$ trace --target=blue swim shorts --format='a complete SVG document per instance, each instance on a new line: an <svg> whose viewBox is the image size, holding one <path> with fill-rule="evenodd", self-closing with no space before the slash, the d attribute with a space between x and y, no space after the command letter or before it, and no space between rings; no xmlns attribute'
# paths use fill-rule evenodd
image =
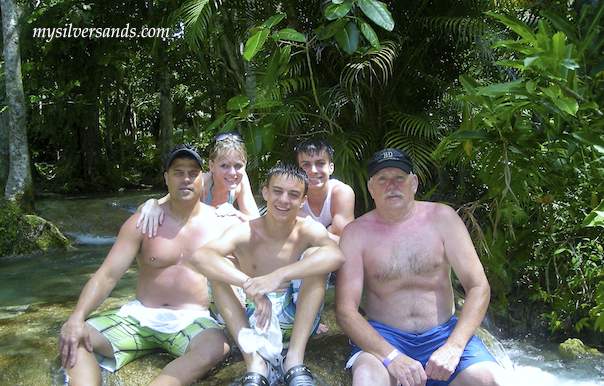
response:
<svg viewBox="0 0 604 386"><path fill-rule="evenodd" d="M368 322L374 327L377 332L402 353L420 362L425 367L432 353L445 343L455 327L458 319L457 317L453 317L446 323L436 327L422 334L415 334L402 332L381 323L369 320ZM488 361L498 363L497 361L488 350L480 338L474 335L466 346L455 371L448 381L427 380L426 386L447 386L462 371L471 365L476 363ZM352 347L351 358L362 350L350 341ZM351 362L349 361L347 368L353 367Z"/></svg>

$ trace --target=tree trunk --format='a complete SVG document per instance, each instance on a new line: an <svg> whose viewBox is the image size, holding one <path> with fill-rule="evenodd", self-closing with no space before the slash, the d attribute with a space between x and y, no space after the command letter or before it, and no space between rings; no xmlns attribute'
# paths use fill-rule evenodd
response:
<svg viewBox="0 0 604 386"><path fill-rule="evenodd" d="M20 63L21 64L19 45L18 27L17 23L18 15L15 0L0 0L4 42L5 78L9 125L8 136L10 164L10 168L5 189L5 196L15 202L26 212L33 212L34 208L33 189L33 182L30 165L30 160L27 137L26 113Z"/></svg>
<svg viewBox="0 0 604 386"><path fill-rule="evenodd" d="M4 197L4 191L8 177L9 171L9 162L8 130L8 110L3 106L6 106L6 95L4 83L0 82L0 194ZM3 58L0 62L0 73L4 73Z"/></svg>
<svg viewBox="0 0 604 386"><path fill-rule="evenodd" d="M172 105L170 93L170 74L167 68L166 61L165 42L158 42L158 45L156 59L157 76L160 95L160 107L159 111L160 129L160 142L162 166L174 146L173 137L173 124Z"/></svg>

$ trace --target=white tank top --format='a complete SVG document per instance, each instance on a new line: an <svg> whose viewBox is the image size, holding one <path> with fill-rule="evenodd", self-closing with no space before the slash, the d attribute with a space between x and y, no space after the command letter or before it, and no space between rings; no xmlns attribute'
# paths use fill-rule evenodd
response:
<svg viewBox="0 0 604 386"><path fill-rule="evenodd" d="M331 196L332 190L334 183L328 183L328 192L325 200L323 204L322 210L319 216L315 216L312 212L307 199L307 201L302 208L303 211L313 218L313 220L322 223L327 229L332 223L333 219L331 213Z"/></svg>

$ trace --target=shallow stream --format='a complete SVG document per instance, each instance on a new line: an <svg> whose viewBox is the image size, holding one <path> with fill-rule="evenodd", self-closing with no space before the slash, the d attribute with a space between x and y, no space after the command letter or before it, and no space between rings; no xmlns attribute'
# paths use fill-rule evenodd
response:
<svg viewBox="0 0 604 386"><path fill-rule="evenodd" d="M72 311L82 288L104 259L121 225L142 201L152 195L137 193L112 196L45 200L36 203L41 215L51 221L75 242L76 250L15 258L0 256L0 385L59 385L63 380L56 343L59 330ZM581 386L604 385L604 357L591 357L568 361L559 359L555 345L515 340L502 340L496 356L514 377L514 386L528 385L551 386ZM310 341L307 353L307 364L318 377L318 385L341 386L352 384L350 373L343 368L348 354L347 340L335 323L333 308L333 290L329 290L322 322L329 328L329 332L315 337ZM155 354L134 362L113 374L104 372L104 385L147 385L172 358L164 354ZM233 349L228 358L197 385L210 386L231 386L246 370L238 351ZM114 308L132 299L136 281L137 269L134 264L103 305L102 309Z"/></svg>

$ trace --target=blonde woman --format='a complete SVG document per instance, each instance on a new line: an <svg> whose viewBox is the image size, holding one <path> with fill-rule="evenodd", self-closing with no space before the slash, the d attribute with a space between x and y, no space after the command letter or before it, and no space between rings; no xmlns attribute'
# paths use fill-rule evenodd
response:
<svg viewBox="0 0 604 386"><path fill-rule="evenodd" d="M242 221L247 221L259 217L259 211L253 195L248 177L245 170L247 162L247 155L244 142L241 136L235 133L220 133L215 138L209 158L209 172L204 173L203 180L203 193L200 200L206 204L217 208L216 216L235 216ZM142 225L142 233L152 237L156 235L158 226L162 224L164 214L159 205L170 200L169 194L160 199L148 199L139 209L141 214L137 223L137 227Z"/></svg>

